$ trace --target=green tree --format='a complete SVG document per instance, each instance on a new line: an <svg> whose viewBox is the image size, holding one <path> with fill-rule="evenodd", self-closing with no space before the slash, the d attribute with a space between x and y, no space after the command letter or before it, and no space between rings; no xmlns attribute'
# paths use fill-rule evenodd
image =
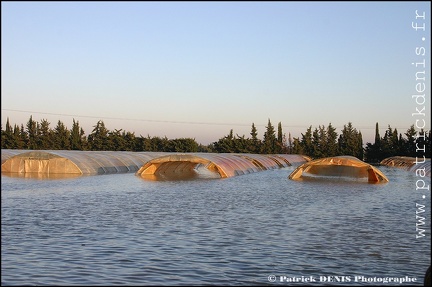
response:
<svg viewBox="0 0 432 287"><path fill-rule="evenodd" d="M10 125L9 118L7 118L5 130L4 132L2 129L1 134L1 148L4 149L13 149L15 145L15 142L13 130L12 126Z"/></svg>
<svg viewBox="0 0 432 287"><path fill-rule="evenodd" d="M53 138L53 131L49 128L50 123L46 119L42 119L40 123L39 134L38 143L39 149L46 150L53 149L53 143L54 139Z"/></svg>
<svg viewBox="0 0 432 287"><path fill-rule="evenodd" d="M374 143L367 143L365 149L365 160L370 163L374 163L376 164L380 162L382 160L381 155L381 139L379 131L379 125L377 121L375 131L375 136Z"/></svg>
<svg viewBox="0 0 432 287"><path fill-rule="evenodd" d="M363 161L363 151L361 135L357 130L353 127L351 122L349 122L348 125L344 125L342 132L338 139L339 149L342 155L350 155L358 158Z"/></svg>
<svg viewBox="0 0 432 287"><path fill-rule="evenodd" d="M326 148L326 156L337 156L339 153L337 139L338 139L338 135L335 127L334 128L330 122L329 125L327 127L326 133L327 137Z"/></svg>
<svg viewBox="0 0 432 287"><path fill-rule="evenodd" d="M233 130L231 129L228 135L218 140L218 141L213 143L213 148L215 152L222 153L234 153L235 151L234 139Z"/></svg>
<svg viewBox="0 0 432 287"><path fill-rule="evenodd" d="M70 132L64 124L64 123L59 120L53 132L54 136L54 142L53 149L62 150L70 150Z"/></svg>
<svg viewBox="0 0 432 287"><path fill-rule="evenodd" d="M122 137L124 138L125 144L125 150L130 151L136 151L137 149L137 140L134 133L132 132L125 132L123 131Z"/></svg>
<svg viewBox="0 0 432 287"><path fill-rule="evenodd" d="M79 122L80 121L75 121L75 119L73 119L72 130L71 128L70 135L70 141L71 149L74 150L85 150L86 141L85 134L84 130L80 127Z"/></svg>
<svg viewBox="0 0 432 287"><path fill-rule="evenodd" d="M241 136L240 137L237 133L236 136L234 139L234 152L239 153L251 153L250 148L251 144L249 139L245 138L245 135Z"/></svg>
<svg viewBox="0 0 432 287"><path fill-rule="evenodd" d="M275 150L274 153L283 153L281 152L285 149L284 144L284 136L282 127L282 123L280 122L278 123L277 140L277 145Z"/></svg>
<svg viewBox="0 0 432 287"><path fill-rule="evenodd" d="M397 129L393 130L389 124L388 128L380 142L381 144L380 156L380 160L381 160L388 157L399 155L399 140L398 136Z"/></svg>
<svg viewBox="0 0 432 287"><path fill-rule="evenodd" d="M305 151L304 153L303 145L300 140L299 138L294 138L292 146L292 154L297 154L306 155Z"/></svg>
<svg viewBox="0 0 432 287"><path fill-rule="evenodd" d="M291 134L292 133L289 133L287 145L287 153L289 154L293 154L293 140Z"/></svg>
<svg viewBox="0 0 432 287"><path fill-rule="evenodd" d="M268 122L264 136L261 152L261 153L266 154L272 154L277 153L277 139L275 133L274 127L271 123L270 119L268 119Z"/></svg>
<svg viewBox="0 0 432 287"><path fill-rule="evenodd" d="M97 151L107 150L108 145L109 147L108 136L109 130L106 128L104 122L100 119L95 126L91 134L88 135L88 140L87 140L89 147L90 150Z"/></svg>
<svg viewBox="0 0 432 287"><path fill-rule="evenodd" d="M302 132L302 138L300 142L301 148L304 154L313 158L314 149L312 141L312 126L309 126L309 127L304 135Z"/></svg>
<svg viewBox="0 0 432 287"><path fill-rule="evenodd" d="M37 150L38 148L38 131L37 122L32 119L32 116L30 116L29 121L28 121L26 126L27 138L27 149L33 150Z"/></svg>
<svg viewBox="0 0 432 287"><path fill-rule="evenodd" d="M113 130L115 131L110 131L108 134L108 144L107 149L115 151L122 151L126 150L126 142L122 134L122 129L118 130L118 129Z"/></svg>
<svg viewBox="0 0 432 287"><path fill-rule="evenodd" d="M17 141L17 149L25 149L27 148L28 140L28 136L27 132L26 132L23 124L21 124L20 129L16 124L16 130L14 127L14 136L16 137Z"/></svg>
<svg viewBox="0 0 432 287"><path fill-rule="evenodd" d="M251 135L250 145L249 149L248 149L250 153L259 153L259 152L261 148L261 142L258 138L258 135L257 130L253 122L252 124L251 131L250 135Z"/></svg>
<svg viewBox="0 0 432 287"><path fill-rule="evenodd" d="M323 152L322 154L321 143L318 129L316 128L315 128L312 134L312 151L310 155L311 157L316 158L320 158L324 157Z"/></svg>
<svg viewBox="0 0 432 287"><path fill-rule="evenodd" d="M188 138L179 138L171 140L170 141L170 151L173 152L197 152L198 150L198 143L194 140L196 139Z"/></svg>

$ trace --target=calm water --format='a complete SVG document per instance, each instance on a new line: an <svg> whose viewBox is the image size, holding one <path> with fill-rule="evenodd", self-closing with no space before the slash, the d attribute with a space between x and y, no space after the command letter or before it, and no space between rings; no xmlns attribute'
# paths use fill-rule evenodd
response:
<svg viewBox="0 0 432 287"><path fill-rule="evenodd" d="M280 278L311 276L318 282L321 276L349 276L351 285L376 285L380 283L354 282L354 276L375 277L414 277L418 281L413 284L421 285L431 257L430 232L430 191L425 194L415 190L416 177L413 173L392 168L381 168L391 181L387 184L375 185L356 182L308 181L299 182L286 179L293 168L285 168L224 179L200 179L180 181L151 181L142 179L132 174L118 174L51 180L20 179L2 176L1 191L1 285L252 285L303 285L308 284L280 282ZM416 203L426 204L426 236L416 239ZM276 283L269 282L268 275L275 275ZM330 284L321 281L312 285Z"/></svg>

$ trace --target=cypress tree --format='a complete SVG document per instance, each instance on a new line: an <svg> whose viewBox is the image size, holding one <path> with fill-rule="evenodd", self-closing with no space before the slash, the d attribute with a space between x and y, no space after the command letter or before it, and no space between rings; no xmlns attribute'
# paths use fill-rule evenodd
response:
<svg viewBox="0 0 432 287"><path fill-rule="evenodd" d="M271 123L270 119L268 119L268 124L266 128L266 132L264 134L264 138L261 153L268 154L272 154L276 153L277 140L276 137L274 128L272 124Z"/></svg>
<svg viewBox="0 0 432 287"><path fill-rule="evenodd" d="M105 126L104 122L100 119L95 126L92 132L88 137L88 143L90 150L98 151L107 150L108 144L108 135L109 131Z"/></svg>
<svg viewBox="0 0 432 287"><path fill-rule="evenodd" d="M66 127L63 122L59 120L56 127L54 129L54 144L53 149L65 150L69 150L70 148L70 132Z"/></svg>
<svg viewBox="0 0 432 287"><path fill-rule="evenodd" d="M329 124L326 131L327 138L326 149L327 151L326 156L331 157L331 156L335 156L339 154L338 147L337 138L338 140L338 135L336 131L336 128L333 127L331 123L329 123Z"/></svg>
<svg viewBox="0 0 432 287"><path fill-rule="evenodd" d="M84 150L84 132L82 128L80 128L79 123L79 121L75 121L75 119L73 119L72 130L71 128L70 135L70 144L71 144L70 148L73 150Z"/></svg>
<svg viewBox="0 0 432 287"><path fill-rule="evenodd" d="M2 129L1 134L1 148L4 149L13 149L14 147L14 135L13 130L11 124L10 126L9 118L7 118L5 130L4 132Z"/></svg>
<svg viewBox="0 0 432 287"><path fill-rule="evenodd" d="M28 140L27 141L27 149L34 150L38 149L38 145L37 140L38 142L37 135L38 137L37 125L36 121L33 120L32 117L31 115L27 123L26 128Z"/></svg>
<svg viewBox="0 0 432 287"><path fill-rule="evenodd" d="M40 124L39 137L39 148L45 150L52 149L53 147L53 135L52 131L49 127L50 123L45 119L42 119Z"/></svg>
<svg viewBox="0 0 432 287"><path fill-rule="evenodd" d="M258 138L257 130L253 122L252 124L251 131L250 136L251 134L251 145L249 149L249 152L252 153L259 153L260 147L260 141Z"/></svg>
<svg viewBox="0 0 432 287"><path fill-rule="evenodd" d="M306 155L312 157L313 153L312 135L312 126L309 126L309 127L304 135L302 132L302 138L300 142L302 152Z"/></svg>

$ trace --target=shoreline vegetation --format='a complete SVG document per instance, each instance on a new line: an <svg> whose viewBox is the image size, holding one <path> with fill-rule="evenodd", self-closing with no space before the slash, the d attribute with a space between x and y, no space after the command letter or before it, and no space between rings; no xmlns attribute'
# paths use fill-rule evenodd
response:
<svg viewBox="0 0 432 287"><path fill-rule="evenodd" d="M208 145L198 144L194 138L182 138L170 139L166 137L137 136L132 132L116 129L112 131L105 127L103 120L98 121L90 134L86 134L77 121L73 120L72 128L68 129L63 122L59 120L54 128L50 128L50 122L44 119L37 123L31 116L26 124L11 126L8 117L5 128L1 127L1 149L55 150L126 151L185 152L236 153L271 154L297 154L309 156L313 159L327 157L343 155L350 155L366 162L375 164L386 158L394 156L401 156L416 157L419 152L427 158L431 158L431 131L417 131L413 125L404 133L398 133L397 128L393 128L389 125L384 135L380 136L378 123L376 123L375 142L363 144L362 134L349 122L338 134L332 125L315 127L310 126L300 137L292 138L290 133L286 135L283 131L281 121L277 124L277 131L269 119L262 139L257 138L258 133L254 123L252 123L250 137L240 136L231 129L227 135Z"/></svg>

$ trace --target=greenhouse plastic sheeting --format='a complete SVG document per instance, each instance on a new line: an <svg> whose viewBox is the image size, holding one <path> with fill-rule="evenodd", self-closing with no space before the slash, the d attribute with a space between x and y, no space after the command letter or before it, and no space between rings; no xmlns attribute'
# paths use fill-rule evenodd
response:
<svg viewBox="0 0 432 287"><path fill-rule="evenodd" d="M281 162L274 159L274 157L266 155L258 154L237 154L237 156L244 158L250 161L256 165L260 167L261 170L273 169L281 167L285 166L281 163Z"/></svg>
<svg viewBox="0 0 432 287"><path fill-rule="evenodd" d="M418 157L418 158L414 157L398 156L392 156L394 157L385 158L379 163L384 166L401 168L409 171L414 172L421 170L423 175L430 177L431 175L431 158Z"/></svg>
<svg viewBox="0 0 432 287"><path fill-rule="evenodd" d="M408 169L413 165L415 164L416 158L412 157L398 156L393 156L395 157L391 157L383 159L380 163L380 165L394 167L399 167Z"/></svg>
<svg viewBox="0 0 432 287"><path fill-rule="evenodd" d="M26 152L29 152L29 150L11 149L2 149L1 152L1 164L2 164L11 157L12 157L18 154Z"/></svg>
<svg viewBox="0 0 432 287"><path fill-rule="evenodd" d="M270 169L289 166L293 163L302 163L308 160L302 156L298 155L272 154L274 155L250 154L216 153L182 153L148 152L108 151L42 150L33 151L25 150L2 150L2 172L6 173L21 174L81 174L89 175L113 173L126 173L133 172L139 175L165 174L169 173L178 175L192 173L203 167L208 171L217 173L219 177L230 177Z"/></svg>
<svg viewBox="0 0 432 287"><path fill-rule="evenodd" d="M293 154L276 154L272 155L266 155L270 157L280 158L286 161L288 161L288 166L296 166L312 160L309 157L301 155Z"/></svg>
<svg viewBox="0 0 432 287"><path fill-rule="evenodd" d="M142 176L156 174L156 175L164 173L178 173L186 171L191 171L201 164L210 171L214 171L219 173L221 177L229 177L257 171L261 169L247 159L231 154L199 153L192 153L190 154L176 154L166 155L149 161L138 170L137 174Z"/></svg>
<svg viewBox="0 0 432 287"><path fill-rule="evenodd" d="M11 173L41 173L64 174L86 174L91 175L95 174L116 173L135 172L145 163L155 157L160 156L165 153L141 152L113 151L82 151L60 150L41 150L37 151L21 150L15 153L10 150L2 150L2 161L5 160L2 164L2 172Z"/></svg>
<svg viewBox="0 0 432 287"><path fill-rule="evenodd" d="M305 163L296 168L289 176L290 179L299 179L306 175L312 175L328 177L340 177L363 178L367 178L369 182L388 182L387 177L379 170L371 165L351 156L338 156L334 157L331 157L313 160Z"/></svg>
<svg viewBox="0 0 432 287"><path fill-rule="evenodd" d="M198 167L203 166L210 171L217 172L222 178L251 173L274 168L289 166L288 156L282 155L241 154L227 153L189 153L187 154L175 154L167 155L157 158L152 159L140 168L136 174L143 177L151 175L163 175L185 173L191 172ZM296 162L306 162L305 158L293 155L292 159L295 159Z"/></svg>
<svg viewBox="0 0 432 287"><path fill-rule="evenodd" d="M430 178L431 176L431 159L421 159L423 158L419 159L417 164L415 164L408 169L410 171L418 174L422 177L424 177L425 176Z"/></svg>

